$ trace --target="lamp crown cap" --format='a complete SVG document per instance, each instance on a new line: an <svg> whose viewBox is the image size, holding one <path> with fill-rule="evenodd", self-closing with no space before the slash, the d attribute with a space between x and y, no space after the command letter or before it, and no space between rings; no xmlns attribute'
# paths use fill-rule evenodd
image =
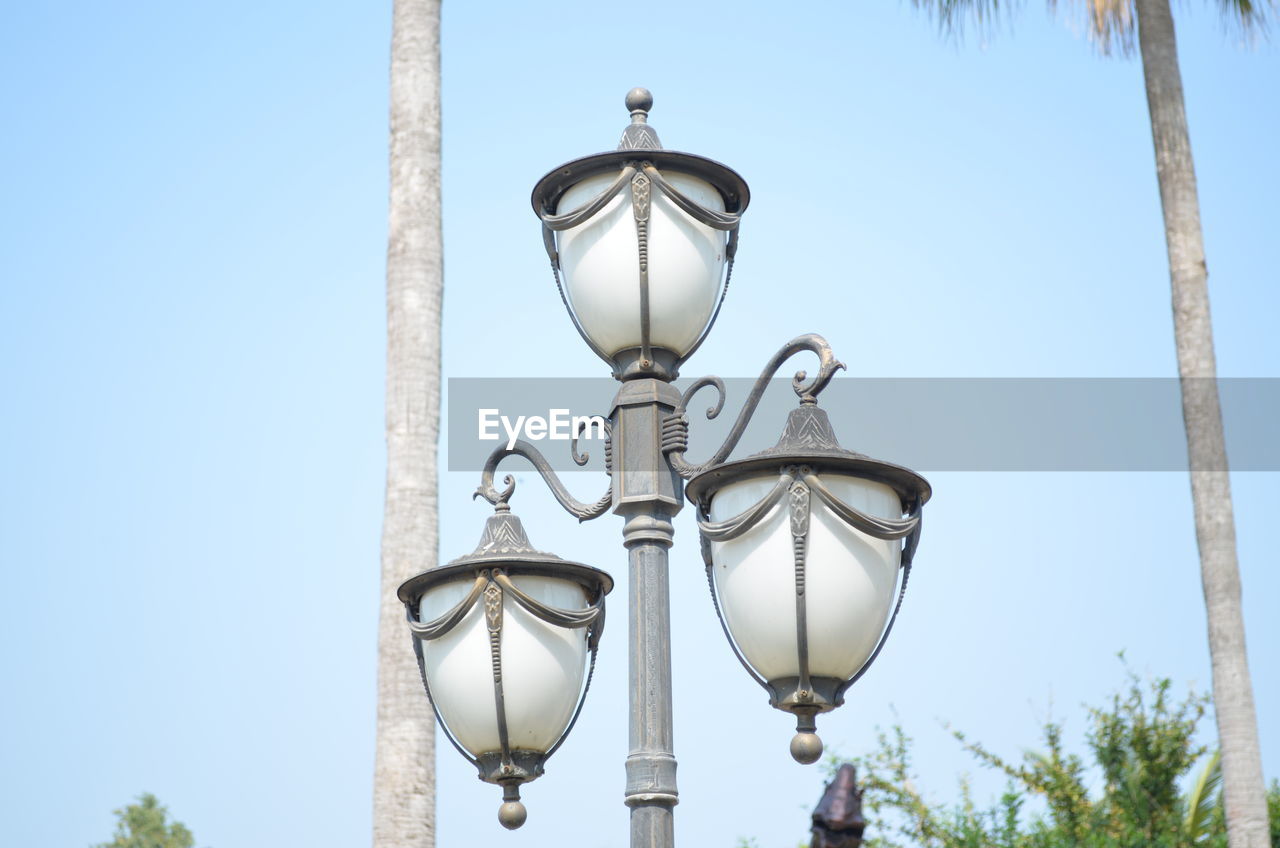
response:
<svg viewBox="0 0 1280 848"><path fill-rule="evenodd" d="M808 450L831 451L843 451L838 442L826 411L812 402L802 404L790 412L784 430L773 451L799 451Z"/></svg>
<svg viewBox="0 0 1280 848"><path fill-rule="evenodd" d="M520 519L508 509L497 509L494 514L488 518L480 542L472 556L476 557L506 555L540 554L531 544Z"/></svg>
<svg viewBox="0 0 1280 848"><path fill-rule="evenodd" d="M650 91L642 87L637 87L630 90L625 97L625 104L631 115L632 123L625 129L618 146L618 150L640 150L663 149L656 132L647 122L648 113L653 104L653 98Z"/></svg>

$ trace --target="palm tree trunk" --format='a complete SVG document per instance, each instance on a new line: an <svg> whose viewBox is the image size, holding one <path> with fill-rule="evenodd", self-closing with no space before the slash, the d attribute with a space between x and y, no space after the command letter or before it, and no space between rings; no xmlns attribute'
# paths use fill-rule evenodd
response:
<svg viewBox="0 0 1280 848"><path fill-rule="evenodd" d="M1207 617L1215 711L1220 740L1229 848L1269 848L1270 840L1254 703L1247 659L1232 504L1219 399L1199 207L1169 0L1136 0L1139 40L1152 129L1170 269L1176 345L1191 473L1193 505Z"/></svg>
<svg viewBox="0 0 1280 848"><path fill-rule="evenodd" d="M439 50L440 0L395 0L393 9L390 98L390 182L387 293L388 334L386 400L387 477L382 541L373 848L433 848L435 841L434 721L421 682L396 588L405 578L437 563L437 451L440 401L440 314L443 289L441 207L440 55Z"/></svg>

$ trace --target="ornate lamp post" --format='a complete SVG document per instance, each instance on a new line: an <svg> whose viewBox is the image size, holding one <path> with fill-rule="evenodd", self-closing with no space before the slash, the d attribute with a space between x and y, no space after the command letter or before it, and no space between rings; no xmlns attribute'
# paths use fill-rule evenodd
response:
<svg viewBox="0 0 1280 848"><path fill-rule="evenodd" d="M631 809L631 848L671 848L674 806L678 800L672 736L670 614L667 572L674 518L686 497L695 505L712 599L733 651L778 708L797 716L792 755L807 764L822 754L814 717L842 704L845 691L869 668L889 634L905 591L930 486L915 472L841 448L816 398L842 366L820 335L801 335L777 351L760 374L724 444L703 464L687 462L688 405L695 392L712 386L719 395L707 418L718 416L727 398L719 377L700 378L682 394L672 384L680 366L700 346L716 320L732 271L740 219L750 200L747 185L734 170L704 157L663 149L646 118L653 99L645 89L632 89L625 100L632 117L617 150L576 159L546 174L532 196L556 282L575 328L621 383L610 412L606 458L611 484L594 504L574 500L536 449L521 440L489 456L477 493L496 507L476 552L419 575L400 586L424 682L442 728L483 780L504 787L500 821L511 829L526 820L518 786L542 774L545 761L565 739L584 703L612 580L604 571L534 550L509 505L515 482L494 488L496 467L512 453L530 460L566 511L584 521L611 511L624 519L623 541L628 553L630 602L630 716L625 801ZM737 460L729 460L774 373L795 353L816 353L820 369L810 381L801 370L792 382L800 401L775 448Z"/></svg>

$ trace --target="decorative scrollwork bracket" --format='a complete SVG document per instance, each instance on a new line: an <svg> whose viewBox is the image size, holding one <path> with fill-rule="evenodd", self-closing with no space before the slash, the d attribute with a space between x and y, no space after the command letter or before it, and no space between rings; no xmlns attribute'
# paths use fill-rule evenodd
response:
<svg viewBox="0 0 1280 848"><path fill-rule="evenodd" d="M726 389L722 378L714 376L700 377L684 392L674 413L662 422L661 446L673 468L686 480L711 467L723 463L737 445L756 410L771 380L787 359L802 351L811 351L819 357L819 370L811 381L806 371L800 370L792 377L792 387L803 405L816 405L816 399L838 371L847 367L836 359L830 346L821 335L807 334L797 337L784 346L770 359L757 379L725 441L706 462L695 464L686 461L689 421L687 411L694 396L703 388L714 387L718 394L717 401L705 411L707 419L715 419L723 409L726 399Z"/></svg>
<svg viewBox="0 0 1280 848"><path fill-rule="evenodd" d="M494 484L495 473L499 464L508 456L519 455L529 460L544 480L559 504L581 522L599 517L607 511L612 502L612 483L603 496L594 503L587 504L573 498L541 452L524 440L517 440L511 447L498 447L489 456L482 471L481 482L472 497L482 497L499 510L509 509L509 501L515 489L515 478L509 474L504 477L504 489L498 490ZM575 439L572 448L574 461L581 466L590 458L587 454L578 454Z"/></svg>

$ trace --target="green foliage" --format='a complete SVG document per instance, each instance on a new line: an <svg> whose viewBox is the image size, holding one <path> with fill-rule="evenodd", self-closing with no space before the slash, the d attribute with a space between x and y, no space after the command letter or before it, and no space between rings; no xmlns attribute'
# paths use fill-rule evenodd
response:
<svg viewBox="0 0 1280 848"><path fill-rule="evenodd" d="M1280 848L1280 781L1273 781L1267 795L1271 843L1274 848Z"/></svg>
<svg viewBox="0 0 1280 848"><path fill-rule="evenodd" d="M1222 781L1221 758L1221 750L1215 750L1193 783L1186 796L1186 812L1184 820L1184 831L1198 838L1202 834L1213 833L1215 811L1219 805L1215 802L1219 795Z"/></svg>
<svg viewBox="0 0 1280 848"><path fill-rule="evenodd" d="M147 793L139 796L139 802L114 811L119 819L113 841L96 845L94 848L193 848L195 841L191 832L180 822L167 822L168 809L160 804L154 795Z"/></svg>
<svg viewBox="0 0 1280 848"><path fill-rule="evenodd" d="M1226 848L1226 830L1221 798L1221 767L1217 751L1210 753L1193 742L1197 726L1208 704L1207 696L1192 694L1180 701L1170 697L1170 681L1161 679L1145 687L1131 675L1127 691L1115 695L1103 709L1089 708L1088 761L1065 750L1062 726L1051 722L1043 727L1043 750L1024 753L1020 761L1008 761L953 730L954 737L983 765L1004 773L1008 782L1000 799L984 807L975 801L966 780L960 783L960 801L952 807L931 803L919 789L911 764L911 741L898 726L880 736L877 751L855 761L864 787L863 805L868 821L866 848L1176 848ZM1273 784L1269 796L1273 848L1280 848L1280 784Z"/></svg>

